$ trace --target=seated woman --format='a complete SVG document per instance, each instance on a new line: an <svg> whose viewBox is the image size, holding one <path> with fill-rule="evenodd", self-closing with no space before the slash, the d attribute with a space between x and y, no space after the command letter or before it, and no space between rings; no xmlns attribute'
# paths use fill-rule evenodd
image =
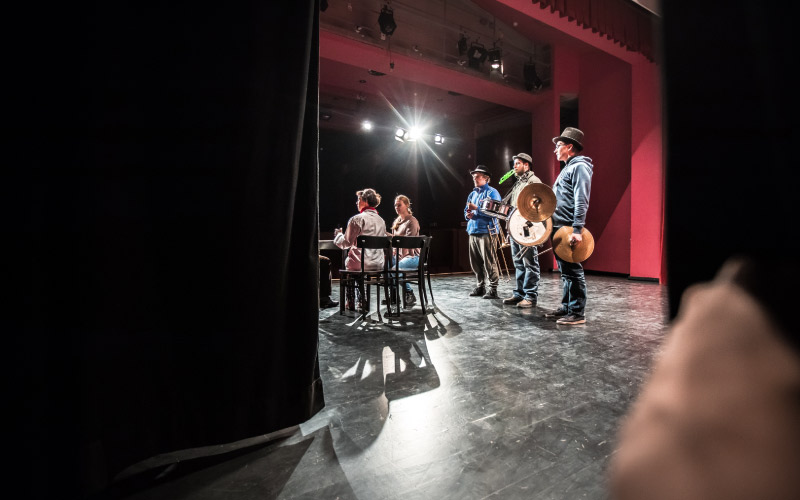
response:
<svg viewBox="0 0 800 500"><path fill-rule="evenodd" d="M334 244L343 249L350 249L343 265L347 269L353 271L361 271L361 250L356 245L357 237L361 235L370 236L385 236L385 222L375 208L380 204L381 196L373 189L367 188L356 192L358 213L350 219L344 232L340 228L334 229ZM384 262L384 255L382 250L370 249L364 249L364 270L379 270L383 268ZM348 309L354 309L354 290L348 289L347 294Z"/></svg>
<svg viewBox="0 0 800 500"><path fill-rule="evenodd" d="M391 236L419 236L420 227L418 221L414 216L410 207L411 203L407 196L400 194L395 198L394 207L398 216L393 223L391 230ZM419 262L419 249L399 249L399 270L417 270ZM410 283L405 282L405 304L406 308L411 308L416 302L416 298L414 294ZM395 266L395 258L393 255L391 266L393 270Z"/></svg>

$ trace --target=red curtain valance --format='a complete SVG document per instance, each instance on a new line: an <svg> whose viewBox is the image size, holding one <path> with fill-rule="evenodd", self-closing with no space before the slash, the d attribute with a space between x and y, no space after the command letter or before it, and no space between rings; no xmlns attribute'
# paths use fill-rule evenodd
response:
<svg viewBox="0 0 800 500"><path fill-rule="evenodd" d="M630 51L638 51L651 61L655 60L654 40L656 33L657 16L628 0L531 0L535 4L539 3L541 8L549 8L551 12L558 12L561 17L568 17L568 21L575 21L579 25L618 43Z"/></svg>

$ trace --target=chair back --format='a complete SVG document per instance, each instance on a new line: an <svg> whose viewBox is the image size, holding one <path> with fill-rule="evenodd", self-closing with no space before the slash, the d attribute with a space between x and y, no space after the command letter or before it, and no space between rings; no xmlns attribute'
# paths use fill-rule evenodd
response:
<svg viewBox="0 0 800 500"><path fill-rule="evenodd" d="M432 241L433 236L424 236L425 240L425 244L421 252L420 261L420 271L424 273L425 275L429 275L429 265L431 249Z"/></svg>
<svg viewBox="0 0 800 500"><path fill-rule="evenodd" d="M399 270L399 249L420 249L420 263L422 263L423 255L422 255L425 243L425 236L393 236L391 239L391 245L394 250L395 258L395 270Z"/></svg>
<svg viewBox="0 0 800 500"><path fill-rule="evenodd" d="M356 244L357 248L361 249L361 271L365 272L364 265L365 267L365 250L382 250L384 253L384 262L382 270L375 270L377 271L388 271L388 262L387 258L390 258L392 242L387 236L373 236L359 235L357 237Z"/></svg>

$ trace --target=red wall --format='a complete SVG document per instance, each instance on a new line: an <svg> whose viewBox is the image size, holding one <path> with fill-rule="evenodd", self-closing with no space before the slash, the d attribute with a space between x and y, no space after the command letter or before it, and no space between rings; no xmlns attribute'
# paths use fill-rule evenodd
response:
<svg viewBox="0 0 800 500"><path fill-rule="evenodd" d="M580 127L585 133L585 154L592 158L594 166L591 194L586 226L594 236L595 244L594 254L585 262L586 269L628 274L630 267L630 227L631 215L630 192L631 170L631 66L616 58L600 53L595 53L581 58L579 105Z"/></svg>
<svg viewBox="0 0 800 500"><path fill-rule="evenodd" d="M665 283L665 277L662 273L662 228L664 181L661 116L660 77L657 65L649 63L632 65L633 101L631 160L632 166L631 187L631 250L630 275L635 277L658 278L660 282Z"/></svg>

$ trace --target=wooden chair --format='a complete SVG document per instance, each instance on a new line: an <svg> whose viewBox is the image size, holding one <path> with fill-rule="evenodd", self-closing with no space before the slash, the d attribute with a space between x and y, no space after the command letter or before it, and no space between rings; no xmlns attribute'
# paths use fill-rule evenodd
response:
<svg viewBox="0 0 800 500"><path fill-rule="evenodd" d="M420 297L420 304L425 312L427 309L427 292L430 288L430 278L428 272L428 260L431 236L394 236L391 240L395 258L395 263L392 270L393 284L393 291L398 300L395 301L398 309L398 315L400 311L400 302L399 297L403 296L402 303L405 308L405 294L401 294L401 286L408 282L417 284ZM414 270L403 270L399 269L399 255L401 249L420 249L419 260L418 267Z"/></svg>
<svg viewBox="0 0 800 500"><path fill-rule="evenodd" d="M424 263L423 265L424 269L423 270L426 277L427 283L426 291L430 293L431 303L435 305L435 303L431 285L431 282L429 266L430 257L432 245L432 236L428 235L429 236L425 236L426 240L426 244L424 249L425 253ZM426 299L427 302L427 296Z"/></svg>
<svg viewBox="0 0 800 500"><path fill-rule="evenodd" d="M344 314L345 306L345 294L346 288L351 287L359 291L358 309L361 315L365 317L370 312L370 287L375 284L376 290L378 319L382 320L380 312L380 290L383 289L388 303L389 299L389 292L392 280L389 274L389 260L391 256L391 240L385 236L366 236L362 235L357 237L356 246L360 249L361 257L361 269L356 271L345 269L340 269L340 314ZM384 262L382 268L378 270L365 270L365 250L381 250L384 254ZM391 306L387 305L387 315L392 315Z"/></svg>

